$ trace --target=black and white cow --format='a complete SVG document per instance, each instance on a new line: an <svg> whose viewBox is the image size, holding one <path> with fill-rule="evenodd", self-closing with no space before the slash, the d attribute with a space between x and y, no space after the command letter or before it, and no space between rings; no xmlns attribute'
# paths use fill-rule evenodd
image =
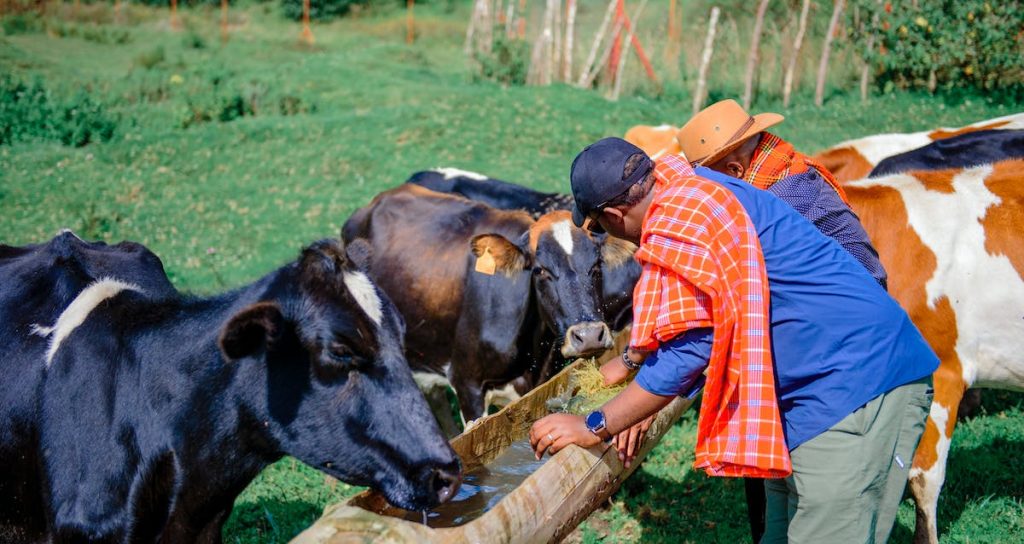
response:
<svg viewBox="0 0 1024 544"><path fill-rule="evenodd" d="M241 289L207 299L151 290L153 267L133 271L131 259L94 252L66 238L42 247L0 249L0 306L4 400L0 437L0 541L217 542L236 496L267 465L288 454L342 481L377 488L394 504L409 509L424 509L450 498L460 483L461 467L415 385L402 352L402 323L393 306L352 262L368 249L344 248L336 241L321 241L304 250L298 260ZM66 271L75 268L109 271L77 285Z"/></svg>

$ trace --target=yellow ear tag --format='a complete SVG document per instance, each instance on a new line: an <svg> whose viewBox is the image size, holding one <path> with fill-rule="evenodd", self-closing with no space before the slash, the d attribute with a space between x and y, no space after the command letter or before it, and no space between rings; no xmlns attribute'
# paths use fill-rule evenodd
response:
<svg viewBox="0 0 1024 544"><path fill-rule="evenodd" d="M496 270L496 261L490 252L490 248L488 247L481 256L478 257L475 266L475 271L487 275L494 275Z"/></svg>

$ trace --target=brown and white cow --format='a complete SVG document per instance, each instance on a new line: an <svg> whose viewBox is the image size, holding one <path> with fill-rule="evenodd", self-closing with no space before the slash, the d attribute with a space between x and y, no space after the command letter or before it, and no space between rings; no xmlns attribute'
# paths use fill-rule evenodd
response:
<svg viewBox="0 0 1024 544"><path fill-rule="evenodd" d="M889 289L942 360L934 376L935 398L910 474L910 486L917 504L916 542L937 542L937 500L945 478L950 442L957 420L958 405L967 388L976 387L1024 390L1024 242L1020 235L1024 226L1024 161L1014 160L965 169L907 173L859 180L843 184L852 207L859 216L889 274Z"/></svg>
<svg viewBox="0 0 1024 544"><path fill-rule="evenodd" d="M833 174L839 182L844 182L866 178L877 164L885 158L925 146L934 141L981 130L1015 130L1024 129L1024 113L1010 115L978 122L960 128L941 128L933 130L910 133L879 134L842 142L820 152L813 157Z"/></svg>
<svg viewBox="0 0 1024 544"><path fill-rule="evenodd" d="M612 333L604 322L601 304L602 246L584 230L573 226L569 212L556 210L535 221L525 212L496 209L455 195L439 193L409 182L379 195L347 221L342 232L344 240L366 239L372 248L369 275L394 302L407 323L406 356L424 388L431 378L448 381L455 390L465 420L477 419L485 412L485 393L525 376L529 387L544 381L560 369L563 359L594 355L612 346Z"/></svg>
<svg viewBox="0 0 1024 544"><path fill-rule="evenodd" d="M653 160L667 154L672 155L680 153L681 149L676 138L679 127L667 124L655 126L638 125L630 128L624 135L624 139L645 151Z"/></svg>

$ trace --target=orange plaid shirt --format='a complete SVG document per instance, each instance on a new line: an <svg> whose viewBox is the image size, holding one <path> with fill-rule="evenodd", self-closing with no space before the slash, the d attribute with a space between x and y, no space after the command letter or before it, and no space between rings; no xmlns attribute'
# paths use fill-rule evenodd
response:
<svg viewBox="0 0 1024 544"><path fill-rule="evenodd" d="M791 463L784 437L774 383L774 369L771 355L768 283L759 238L748 214L733 194L719 185L696 175L687 162L677 156L663 156L655 165L655 197L645 216L637 258L644 269L634 291L634 318L630 345L648 351L692 328L713 327L714 338L698 425L695 467L704 469L709 475L778 478L791 474Z"/></svg>
<svg viewBox="0 0 1024 544"><path fill-rule="evenodd" d="M850 205L845 192L829 170L819 163L795 150L791 144L770 133L764 132L762 137L751 158L750 167L744 175L744 180L759 189L766 190L775 183L790 176L806 172L809 167L814 168L837 193L845 204Z"/></svg>

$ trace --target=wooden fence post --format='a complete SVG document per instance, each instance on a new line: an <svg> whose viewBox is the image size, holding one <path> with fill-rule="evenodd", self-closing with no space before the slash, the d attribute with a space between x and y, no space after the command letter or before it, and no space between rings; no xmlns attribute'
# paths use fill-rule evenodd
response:
<svg viewBox="0 0 1024 544"><path fill-rule="evenodd" d="M629 56L627 48L627 54L621 60L614 75L614 84L610 98L614 101L617 101L620 95L625 66ZM629 28L626 39L624 41L628 47L632 40L640 16L648 0L642 0L640 5L634 13L633 22L632 26Z"/></svg>
<svg viewBox="0 0 1024 544"><path fill-rule="evenodd" d="M300 34L300 40L307 45L312 45L315 43L315 39L312 33L310 25L310 0L303 0L302 30Z"/></svg>
<svg viewBox="0 0 1024 544"><path fill-rule="evenodd" d="M760 0L756 14L755 24L749 53L745 81L744 93L742 98L744 109L750 110L753 97L754 74L758 64L759 58L759 44L761 36L765 14L768 6L769 0Z"/></svg>
<svg viewBox="0 0 1024 544"><path fill-rule="evenodd" d="M406 41L407 44L412 44L415 40L414 0L407 0Z"/></svg>
<svg viewBox="0 0 1024 544"><path fill-rule="evenodd" d="M695 114L699 112L703 106L706 83L707 72L713 52L713 47L717 24L719 19L720 10L716 5L711 11L707 34L702 55L698 76L697 85L694 95L692 112Z"/></svg>
<svg viewBox="0 0 1024 544"><path fill-rule="evenodd" d="M171 0L170 27L174 30L180 30L182 26L178 16L177 7L177 0Z"/></svg>
<svg viewBox="0 0 1024 544"><path fill-rule="evenodd" d="M871 65L869 59L873 51L879 17L879 12L882 4L882 0L878 0L876 9L872 15L870 24L869 33L866 45L864 63L862 70L860 81L860 92L862 103L867 101L869 79Z"/></svg>
<svg viewBox="0 0 1024 544"><path fill-rule="evenodd" d="M817 76L817 80L815 96L815 104L819 107L823 105L823 100L825 80L827 74L831 45L835 33L844 7L844 0L835 0L834 8L825 39Z"/></svg>
<svg viewBox="0 0 1024 544"><path fill-rule="evenodd" d="M806 25L810 6L810 0L803 0L802 10L800 15L798 32L794 41L794 46L793 51L788 63L784 78L783 95L783 107L788 108L790 101L794 75L806 29Z"/></svg>
<svg viewBox="0 0 1024 544"><path fill-rule="evenodd" d="M606 33L617 4L618 0L610 0L603 21L596 34L587 59L582 68L578 82L578 86L582 87L589 86L588 80L592 80L590 77L590 72L596 59L598 51Z"/></svg>
<svg viewBox="0 0 1024 544"><path fill-rule="evenodd" d="M229 37L228 32L228 0L221 0L221 22L220 26L221 40L222 44L227 42Z"/></svg>
<svg viewBox="0 0 1024 544"><path fill-rule="evenodd" d="M565 40L564 44L562 82L570 83L572 79L573 53L575 33L576 0L567 0L566 10L567 9L566 19Z"/></svg>
<svg viewBox="0 0 1024 544"><path fill-rule="evenodd" d="M549 84L561 74L562 70L561 64L563 51L562 46L562 20L561 16L562 0L548 0L551 4L551 23L553 35L553 39L550 50L550 58L551 58L549 70L551 72L548 77Z"/></svg>

